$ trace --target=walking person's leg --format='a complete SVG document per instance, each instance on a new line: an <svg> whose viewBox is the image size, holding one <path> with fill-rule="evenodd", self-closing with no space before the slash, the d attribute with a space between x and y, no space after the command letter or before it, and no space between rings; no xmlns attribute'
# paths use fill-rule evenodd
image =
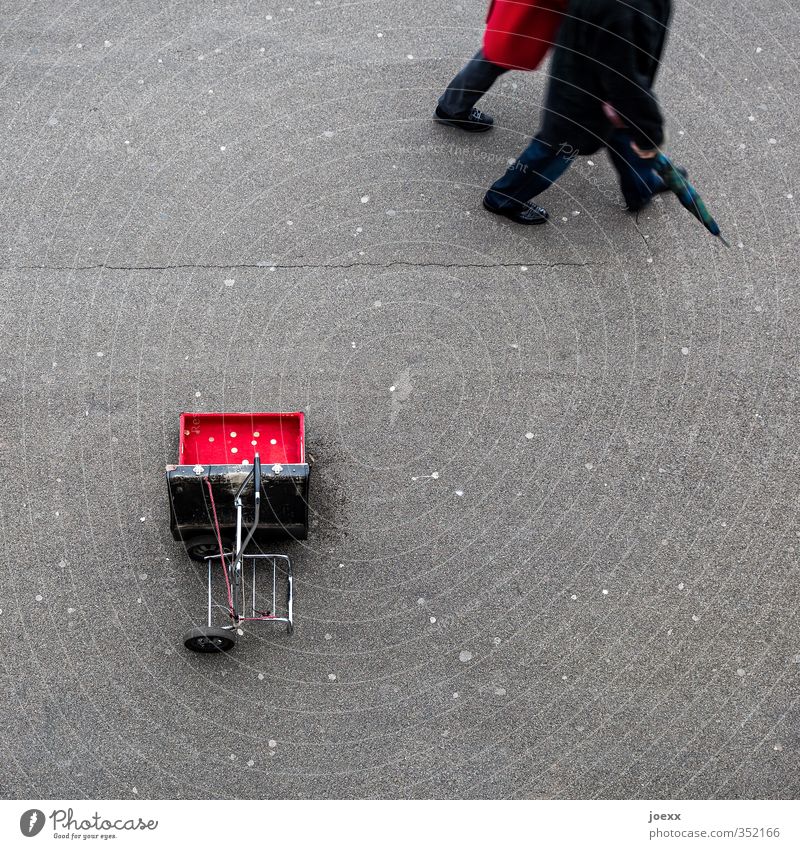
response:
<svg viewBox="0 0 800 849"><path fill-rule="evenodd" d="M667 189L664 182L654 170L652 160L640 158L631 147L631 137L624 129L617 129L611 134L606 143L609 156L618 174L620 187L628 210L635 212L645 207L654 195Z"/></svg>
<svg viewBox="0 0 800 849"><path fill-rule="evenodd" d="M565 145L556 148L535 137L520 156L507 170L504 176L497 180L485 195L483 203L487 210L505 216L518 223L529 224L545 223L548 216L545 210L528 201L544 191L565 172L578 153Z"/></svg>
<svg viewBox="0 0 800 849"><path fill-rule="evenodd" d="M449 124L471 132L482 132L490 129L493 123L493 119L475 108L475 104L491 87L494 83L507 69L497 65L484 58L483 51L479 50L475 55L453 79L439 99L434 116L439 122Z"/></svg>

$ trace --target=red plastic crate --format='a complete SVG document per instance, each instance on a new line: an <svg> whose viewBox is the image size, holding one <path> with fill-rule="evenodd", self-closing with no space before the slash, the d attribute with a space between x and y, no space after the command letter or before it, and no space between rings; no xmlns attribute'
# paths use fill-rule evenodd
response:
<svg viewBox="0 0 800 849"><path fill-rule="evenodd" d="M181 433L179 459L179 465L193 465L240 464L244 461L252 463L257 450L264 465L305 463L304 436L304 414L300 412L283 413L182 413L180 419Z"/></svg>

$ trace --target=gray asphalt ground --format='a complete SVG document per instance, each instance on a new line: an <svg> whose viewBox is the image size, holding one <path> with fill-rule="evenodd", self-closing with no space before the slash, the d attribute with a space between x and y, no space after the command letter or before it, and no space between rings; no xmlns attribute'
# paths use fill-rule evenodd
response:
<svg viewBox="0 0 800 849"><path fill-rule="evenodd" d="M212 2L8 0L0 34L0 248L3 302L0 339L2 739L0 771L3 797L231 797L796 798L798 791L800 632L798 473L798 5L784 0L678 1L659 89L669 122L669 152L689 169L732 244L727 250L670 198L634 219L621 210L613 173L603 153L580 161L544 197L553 226L521 229L483 213L480 196L535 129L547 73L510 75L483 102L498 120L494 133L471 138L431 122L434 99L481 40L483 0L415 2ZM163 465L176 461L180 411L305 410L314 470L310 539L287 547L297 571L296 635L254 627L231 656L211 658L185 652L180 634L204 615L202 573L170 537Z"/></svg>

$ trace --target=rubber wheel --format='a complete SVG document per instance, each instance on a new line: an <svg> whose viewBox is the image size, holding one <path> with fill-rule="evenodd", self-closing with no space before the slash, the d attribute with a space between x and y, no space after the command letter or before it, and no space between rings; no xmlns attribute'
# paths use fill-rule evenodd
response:
<svg viewBox="0 0 800 849"><path fill-rule="evenodd" d="M287 623L286 628L286 633L291 637L294 633L294 627L293 623Z"/></svg>
<svg viewBox="0 0 800 849"><path fill-rule="evenodd" d="M235 631L218 627L210 627L205 626L193 628L184 635L184 644L187 649L200 653L216 653L230 651L236 644L236 638Z"/></svg>
<svg viewBox="0 0 800 849"><path fill-rule="evenodd" d="M191 538L184 543L189 557L194 561L203 562L206 557L219 554L219 545L216 536L212 535L200 535ZM226 547L226 541L223 537L223 547Z"/></svg>

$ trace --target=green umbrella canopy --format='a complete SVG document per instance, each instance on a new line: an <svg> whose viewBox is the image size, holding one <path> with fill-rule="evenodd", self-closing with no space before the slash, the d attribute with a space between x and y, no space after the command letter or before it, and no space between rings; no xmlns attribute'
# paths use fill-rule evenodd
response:
<svg viewBox="0 0 800 849"><path fill-rule="evenodd" d="M693 214L706 228L713 235L720 238L725 245L729 246L727 241L722 236L719 226L708 210L703 200L697 191L676 168L668 157L660 153L655 157L654 168L666 185L678 198L681 204Z"/></svg>

